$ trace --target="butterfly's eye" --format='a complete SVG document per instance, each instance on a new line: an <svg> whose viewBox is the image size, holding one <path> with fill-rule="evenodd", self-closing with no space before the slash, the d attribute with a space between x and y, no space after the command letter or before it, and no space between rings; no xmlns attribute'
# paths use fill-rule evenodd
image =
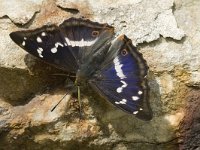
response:
<svg viewBox="0 0 200 150"><path fill-rule="evenodd" d="M124 48L121 52L121 55L126 56L128 53L129 52L125 49Z"/></svg>
<svg viewBox="0 0 200 150"><path fill-rule="evenodd" d="M92 34L93 37L97 37L99 35L99 31L93 31Z"/></svg>

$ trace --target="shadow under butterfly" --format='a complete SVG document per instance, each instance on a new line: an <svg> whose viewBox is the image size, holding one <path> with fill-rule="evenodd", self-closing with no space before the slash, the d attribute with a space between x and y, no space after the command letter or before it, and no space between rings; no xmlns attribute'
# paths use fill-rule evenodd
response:
<svg viewBox="0 0 200 150"><path fill-rule="evenodd" d="M144 120L152 120L152 112L149 106L149 90L146 77L148 70L148 66L142 56L132 44L131 40L124 35L114 38L114 28L106 24L102 24L88 20L73 18L65 20L60 26L54 25L44 25L43 27L33 30L18 31L10 33L10 36L13 41L22 48L29 53L56 67L68 72L71 74L76 76L75 84L78 86L86 83L101 96L119 108L126 112L134 115L138 118Z"/></svg>

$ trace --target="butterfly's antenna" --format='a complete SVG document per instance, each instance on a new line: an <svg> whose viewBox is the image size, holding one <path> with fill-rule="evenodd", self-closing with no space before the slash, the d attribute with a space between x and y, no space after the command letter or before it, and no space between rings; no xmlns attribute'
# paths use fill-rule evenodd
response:
<svg viewBox="0 0 200 150"><path fill-rule="evenodd" d="M69 93L66 93L60 100L51 110L51 112L54 111L54 110L60 103L67 95Z"/></svg>
<svg viewBox="0 0 200 150"><path fill-rule="evenodd" d="M75 75L65 74L59 73L55 73L57 74L50 74L53 76L60 76L73 77L77 77Z"/></svg>

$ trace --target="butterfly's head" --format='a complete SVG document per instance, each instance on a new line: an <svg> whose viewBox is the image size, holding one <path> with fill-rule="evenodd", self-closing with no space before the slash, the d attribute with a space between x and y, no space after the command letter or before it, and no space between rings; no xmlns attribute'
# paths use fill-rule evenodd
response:
<svg viewBox="0 0 200 150"><path fill-rule="evenodd" d="M87 72L85 72L80 69L79 69L76 74L75 86L76 84L78 86L83 85L87 83L87 78L85 73Z"/></svg>

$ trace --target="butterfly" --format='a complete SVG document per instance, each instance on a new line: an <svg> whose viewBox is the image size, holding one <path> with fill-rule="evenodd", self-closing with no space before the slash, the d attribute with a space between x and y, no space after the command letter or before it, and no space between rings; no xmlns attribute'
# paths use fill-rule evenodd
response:
<svg viewBox="0 0 200 150"><path fill-rule="evenodd" d="M17 31L10 33L10 36L13 41L27 52L58 68L75 75L77 85L82 85L86 83L102 97L110 102L122 110L130 114L134 115L138 118L144 120L151 120L152 116L151 109L149 105L149 89L146 77L148 70L148 66L141 53L139 53L127 36L121 35L115 38L114 28L107 24L103 24L80 18L69 18L59 25L45 25L40 28L32 30L27 30Z"/></svg>

